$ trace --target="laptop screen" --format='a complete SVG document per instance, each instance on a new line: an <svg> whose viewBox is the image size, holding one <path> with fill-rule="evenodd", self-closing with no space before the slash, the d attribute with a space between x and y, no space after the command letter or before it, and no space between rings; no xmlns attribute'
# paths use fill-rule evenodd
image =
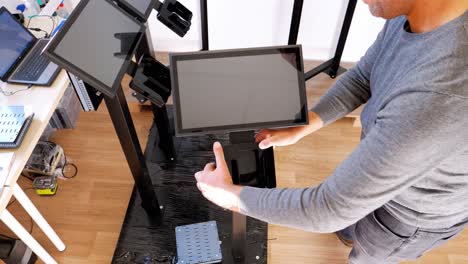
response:
<svg viewBox="0 0 468 264"><path fill-rule="evenodd" d="M31 44L34 40L34 38L22 25L18 23L6 9L2 8L0 11L0 69L0 79L3 79L10 69Z"/></svg>

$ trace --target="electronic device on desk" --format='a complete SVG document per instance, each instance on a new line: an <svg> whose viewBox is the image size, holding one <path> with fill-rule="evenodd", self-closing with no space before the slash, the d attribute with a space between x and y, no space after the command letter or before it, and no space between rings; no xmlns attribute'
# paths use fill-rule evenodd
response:
<svg viewBox="0 0 468 264"><path fill-rule="evenodd" d="M25 106L0 106L0 148L17 148L21 143L25 135L29 128L34 116L34 114L31 107Z"/></svg>
<svg viewBox="0 0 468 264"><path fill-rule="evenodd" d="M276 186L273 153L272 148L265 150L259 149L254 138L254 129L275 128L299 126L308 124L308 115L301 45L286 46L229 50L195 52L170 54L171 76L174 102L176 135L181 136L207 134L217 132L230 132L230 146L224 146L226 160L232 174L233 180L236 184L270 188Z"/></svg>
<svg viewBox="0 0 468 264"><path fill-rule="evenodd" d="M145 26L140 22L136 20L113 2L108 0L99 1L81 0L58 32L44 50L44 54L52 61L58 64L86 83L109 97L114 97L117 90L127 69L131 62L131 58L145 30ZM93 43L93 45L83 45L83 41ZM102 17L107 18L102 21Z"/></svg>
<svg viewBox="0 0 468 264"><path fill-rule="evenodd" d="M69 72L67 72L72 85L75 92L81 104L83 111L87 112L92 111L97 111L99 106L103 99L103 94L89 85L85 82L75 75Z"/></svg>
<svg viewBox="0 0 468 264"><path fill-rule="evenodd" d="M48 39L38 39L31 34L26 28L17 21L5 7L0 7L0 54L1 58L0 63L0 79L6 82L13 83L26 84L45 85L49 86L54 81L60 70L58 66L40 54L48 42Z"/></svg>
<svg viewBox="0 0 468 264"><path fill-rule="evenodd" d="M162 106L170 95L169 69L150 56L146 56L140 60L141 64L137 65L130 60L146 29L143 23L154 8L158 6L158 1L142 1L122 0L116 1L118 5L111 1L96 1L82 0L63 24L63 30L59 31L45 48L44 53L47 57L67 70L78 94L80 89L85 98L85 88L90 98L93 93L86 86L92 87L105 95L113 97L117 88L130 65L134 65L134 73L136 77L132 83L132 88L149 99L158 106ZM87 107L90 100L82 99L85 111L96 107ZM187 31L189 27L179 28L173 25L172 30ZM83 40L94 43L92 46L82 44ZM178 9L172 11L176 13L184 8L177 5ZM99 95L96 100L90 99L95 102L100 102L101 99ZM107 17L104 24L101 20L103 16ZM171 8L171 4L165 8ZM149 71L153 75L147 75Z"/></svg>

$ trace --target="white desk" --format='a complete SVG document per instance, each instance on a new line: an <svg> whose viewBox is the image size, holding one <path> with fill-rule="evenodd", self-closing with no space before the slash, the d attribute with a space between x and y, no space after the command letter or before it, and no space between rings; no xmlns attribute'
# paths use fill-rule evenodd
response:
<svg viewBox="0 0 468 264"><path fill-rule="evenodd" d="M15 157L3 190L0 196L0 219L42 260L46 263L57 263L44 249L8 211L6 207L13 195L29 214L36 223L60 251L65 250L65 245L43 217L18 185L17 181L22 171L34 148L47 125L66 89L69 83L69 78L63 69L51 87L46 87L34 86L30 89L26 91L21 91L11 96L0 95L0 105L30 105L35 115L30 127L18 149L0 150L0 152L15 152ZM15 91L27 88L28 86L7 84L2 86L5 91Z"/></svg>

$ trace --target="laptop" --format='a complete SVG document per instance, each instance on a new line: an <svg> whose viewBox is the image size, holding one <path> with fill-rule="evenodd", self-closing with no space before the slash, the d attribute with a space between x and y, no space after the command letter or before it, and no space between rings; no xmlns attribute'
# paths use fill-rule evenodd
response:
<svg viewBox="0 0 468 264"><path fill-rule="evenodd" d="M41 55L43 48L48 44L48 39L38 39L33 35L21 24L17 21L5 7L0 7L0 79L5 82L12 83L50 86L60 71L60 68L55 64L49 61L46 57Z"/></svg>

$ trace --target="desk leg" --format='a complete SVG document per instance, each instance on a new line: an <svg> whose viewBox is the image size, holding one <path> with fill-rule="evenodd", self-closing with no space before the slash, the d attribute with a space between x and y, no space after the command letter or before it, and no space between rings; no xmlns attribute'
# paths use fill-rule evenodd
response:
<svg viewBox="0 0 468 264"><path fill-rule="evenodd" d="M120 143L133 176L135 183L137 189L142 201L142 206L149 216L153 217L158 222L162 219L162 214L157 197L153 188L153 186L146 163L135 129L123 90L119 86L114 97L105 96L105 102L107 107Z"/></svg>
<svg viewBox="0 0 468 264"><path fill-rule="evenodd" d="M13 194L18 201L28 213L31 217L56 247L60 252L66 249L65 245L63 242L38 210L24 192L17 183L13 187Z"/></svg>
<svg viewBox="0 0 468 264"><path fill-rule="evenodd" d="M28 232L14 217L15 216L11 215L7 209L6 209L1 213L0 218L10 230L14 232L16 236L24 242L41 260L48 264L55 264L57 263L51 256Z"/></svg>

